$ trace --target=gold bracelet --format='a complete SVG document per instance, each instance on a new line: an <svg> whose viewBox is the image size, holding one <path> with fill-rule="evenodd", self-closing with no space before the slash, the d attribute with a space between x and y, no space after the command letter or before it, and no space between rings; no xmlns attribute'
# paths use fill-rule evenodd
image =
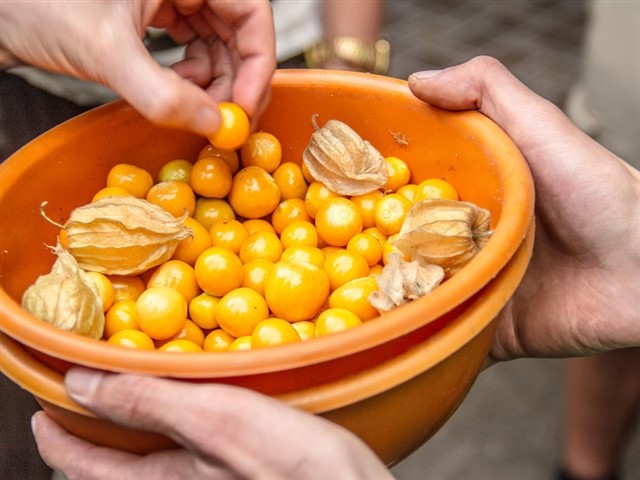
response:
<svg viewBox="0 0 640 480"><path fill-rule="evenodd" d="M305 62L309 68L323 68L327 63L334 62L339 62L363 71L379 74L385 74L388 72L390 60L390 45L388 41L383 39L376 41L373 45L354 37L337 37L331 42L319 42L311 46L304 54Z"/></svg>

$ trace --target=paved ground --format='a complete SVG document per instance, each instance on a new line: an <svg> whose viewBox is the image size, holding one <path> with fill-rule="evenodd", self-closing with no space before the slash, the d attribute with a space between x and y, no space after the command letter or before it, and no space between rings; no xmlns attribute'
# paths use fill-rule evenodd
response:
<svg viewBox="0 0 640 480"><path fill-rule="evenodd" d="M554 102L561 102L579 67L579 51L583 31L587 21L586 1L580 0L387 0L384 32L392 43L392 59L390 75L405 79L410 73L420 70L437 69L463 62L479 54L491 55L497 58L524 82L545 97Z"/></svg>
<svg viewBox="0 0 640 480"><path fill-rule="evenodd" d="M394 468L393 472L398 480L553 480L559 453L562 415L561 406L562 371L564 363L560 360L520 360L492 367L480 375L468 396L449 421L435 436L416 452ZM640 434L637 432L628 450L623 470L626 480L640 479Z"/></svg>
<svg viewBox="0 0 640 480"><path fill-rule="evenodd" d="M479 54L493 55L504 63L525 83L544 97L560 105L578 71L582 35L588 21L586 2L579 0L463 0L387 0L385 31L392 43L392 76L403 78L418 70L438 69L463 62ZM554 477L560 442L562 372L564 363L560 360L520 360L493 367L481 375L465 401L441 431L414 454L393 469L398 480L434 479L443 480L550 480ZM640 479L640 431L628 451L624 467L625 479Z"/></svg>

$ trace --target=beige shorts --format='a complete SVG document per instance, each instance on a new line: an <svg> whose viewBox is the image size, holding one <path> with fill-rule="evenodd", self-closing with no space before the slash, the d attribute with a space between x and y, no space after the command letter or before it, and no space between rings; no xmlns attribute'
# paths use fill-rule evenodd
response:
<svg viewBox="0 0 640 480"><path fill-rule="evenodd" d="M570 92L564 109L574 123L604 146L637 168L640 168L640 1L594 0L591 6L591 22L585 38L583 62L581 76Z"/></svg>

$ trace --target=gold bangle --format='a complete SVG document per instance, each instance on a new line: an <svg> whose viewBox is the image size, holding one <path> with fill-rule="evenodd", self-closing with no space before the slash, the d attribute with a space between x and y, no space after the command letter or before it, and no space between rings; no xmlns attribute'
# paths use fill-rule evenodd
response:
<svg viewBox="0 0 640 480"><path fill-rule="evenodd" d="M386 74L389 68L390 58L390 45L388 41L383 39L376 41L373 45L354 37L337 37L331 42L319 42L311 46L304 54L305 62L309 68L323 68L325 64L332 62L340 62L357 69L378 74Z"/></svg>

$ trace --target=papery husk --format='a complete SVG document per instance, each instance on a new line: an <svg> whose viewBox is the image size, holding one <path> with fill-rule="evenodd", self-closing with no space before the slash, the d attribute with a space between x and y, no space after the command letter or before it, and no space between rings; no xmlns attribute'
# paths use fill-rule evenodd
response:
<svg viewBox="0 0 640 480"><path fill-rule="evenodd" d="M180 241L194 234L192 230L182 224L188 215L187 211L182 218L177 218L161 207L145 200L130 196L118 197L114 196L102 199L74 209L65 227L68 242L67 249L75 258L82 269L110 275L137 275L170 259Z"/></svg>
<svg viewBox="0 0 640 480"><path fill-rule="evenodd" d="M316 129L303 153L303 161L312 178L324 184L330 191L343 195L362 195L383 187L387 182L389 173L384 158L368 141L364 140L348 125L338 120L330 120L321 128L317 127L314 116L314 125Z"/></svg>
<svg viewBox="0 0 640 480"><path fill-rule="evenodd" d="M414 204L409 211L394 244L398 249L412 260L438 265L444 269L446 278L453 276L472 259L486 243L491 235L490 226L490 212L472 203L442 199L427 199Z"/></svg>
<svg viewBox="0 0 640 480"><path fill-rule="evenodd" d="M49 274L40 276L24 293L22 299L22 306L38 318L64 330L99 340L103 334L105 319L102 299L95 283L86 272L81 269L72 255L67 251L58 246L53 250L58 256Z"/></svg>
<svg viewBox="0 0 640 480"><path fill-rule="evenodd" d="M430 264L424 264L417 260L411 261L404 260L400 254L394 252L388 256L388 262L380 274L375 277L378 285L378 290L371 293L368 298L369 303L381 313L391 310L399 306L419 298L430 292L440 284L444 278L444 271L442 267Z"/></svg>

